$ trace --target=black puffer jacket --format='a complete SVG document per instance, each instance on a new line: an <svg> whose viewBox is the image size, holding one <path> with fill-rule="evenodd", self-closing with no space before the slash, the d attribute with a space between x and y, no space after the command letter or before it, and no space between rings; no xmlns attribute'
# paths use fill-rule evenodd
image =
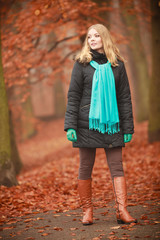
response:
<svg viewBox="0 0 160 240"><path fill-rule="evenodd" d="M124 146L123 134L133 134L134 132L132 109L131 97L129 84L125 68L124 63L118 60L118 66L112 68L115 79L117 101L119 114L120 124L120 132L112 135L108 135L107 133L103 134L93 130L89 130L89 113L91 97L92 82L93 76L95 69L89 64L85 65L75 61L75 64L72 73L70 85L68 93L68 101L67 108L65 116L65 121L64 130L66 131L71 128L77 130L77 142L73 142L73 147L79 147L102 148L109 148L121 146ZM93 60L99 63L99 64L103 64L107 62L106 56L95 51L92 51L93 56Z"/></svg>

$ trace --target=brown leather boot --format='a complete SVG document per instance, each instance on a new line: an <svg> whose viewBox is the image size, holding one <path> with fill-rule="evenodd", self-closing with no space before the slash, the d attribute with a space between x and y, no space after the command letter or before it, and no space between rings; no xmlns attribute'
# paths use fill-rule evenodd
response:
<svg viewBox="0 0 160 240"><path fill-rule="evenodd" d="M113 180L114 189L115 195L116 205L116 209L117 223L120 224L124 224L137 223L137 219L136 219L132 217L131 216L127 210L127 191L125 177L121 176L123 177L115 177Z"/></svg>
<svg viewBox="0 0 160 240"><path fill-rule="evenodd" d="M92 179L87 179L89 180L78 180L78 190L82 206L83 210L83 219L82 221L83 225L91 225L93 222L93 209L92 202L91 197L92 199L92 194L91 183Z"/></svg>

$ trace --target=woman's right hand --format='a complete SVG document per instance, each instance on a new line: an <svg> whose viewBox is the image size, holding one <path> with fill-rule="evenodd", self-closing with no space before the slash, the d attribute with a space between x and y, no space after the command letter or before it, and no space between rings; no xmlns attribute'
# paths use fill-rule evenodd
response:
<svg viewBox="0 0 160 240"><path fill-rule="evenodd" d="M68 129L67 132L67 138L69 141L76 142L77 141L77 137L76 130L74 129Z"/></svg>

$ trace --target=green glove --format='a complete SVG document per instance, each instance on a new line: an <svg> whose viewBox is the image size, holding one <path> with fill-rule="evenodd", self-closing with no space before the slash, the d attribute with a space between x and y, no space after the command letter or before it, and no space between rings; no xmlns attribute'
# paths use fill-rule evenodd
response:
<svg viewBox="0 0 160 240"><path fill-rule="evenodd" d="M76 142L77 141L77 137L76 130L74 129L68 129L67 132L67 138L69 141Z"/></svg>
<svg viewBox="0 0 160 240"><path fill-rule="evenodd" d="M124 134L124 143L130 142L132 138L132 134Z"/></svg>

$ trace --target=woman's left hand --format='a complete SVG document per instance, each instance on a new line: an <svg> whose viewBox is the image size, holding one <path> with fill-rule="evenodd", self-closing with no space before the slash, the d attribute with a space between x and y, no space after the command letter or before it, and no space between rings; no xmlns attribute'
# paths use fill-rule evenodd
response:
<svg viewBox="0 0 160 240"><path fill-rule="evenodd" d="M132 134L124 134L124 143L130 142L132 138Z"/></svg>

